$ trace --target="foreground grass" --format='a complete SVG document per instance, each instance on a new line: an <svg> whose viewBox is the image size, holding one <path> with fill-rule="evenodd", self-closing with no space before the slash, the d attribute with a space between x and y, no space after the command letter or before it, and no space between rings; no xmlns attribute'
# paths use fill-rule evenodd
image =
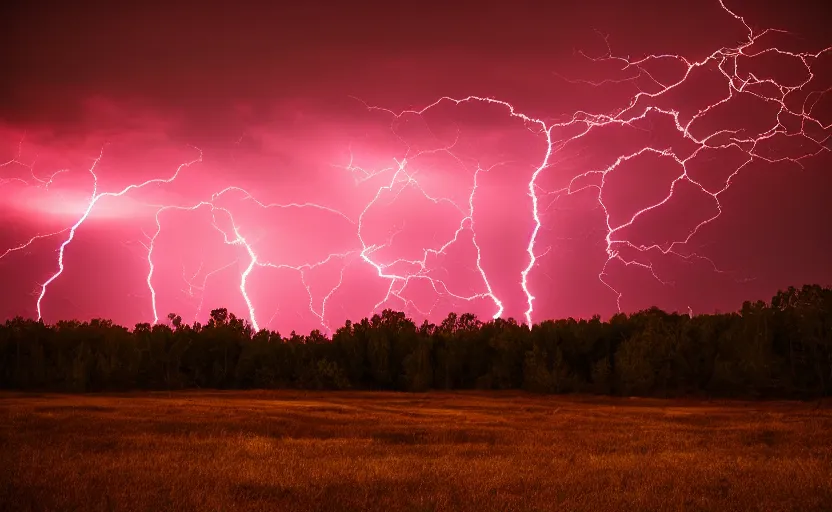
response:
<svg viewBox="0 0 832 512"><path fill-rule="evenodd" d="M196 393L65 396L0 394L0 510L267 510L272 511L335 510L431 511L548 510L760 510L832 510L832 409L806 404L676 402L672 401L543 397L514 393L474 393L414 395L379 393L203 392Z"/></svg>

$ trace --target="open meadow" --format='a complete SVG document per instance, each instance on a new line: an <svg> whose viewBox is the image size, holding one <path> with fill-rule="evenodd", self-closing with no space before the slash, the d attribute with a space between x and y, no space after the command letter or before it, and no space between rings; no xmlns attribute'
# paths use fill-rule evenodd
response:
<svg viewBox="0 0 832 512"><path fill-rule="evenodd" d="M270 391L266 392L199 392L90 395L0 394L0 507L4 510L182 510L205 511L234 510L299 511L303 510L464 511L515 510L708 510L809 511L832 510L832 409L815 404L683 401L538 396L519 393L436 393L422 394Z"/></svg>

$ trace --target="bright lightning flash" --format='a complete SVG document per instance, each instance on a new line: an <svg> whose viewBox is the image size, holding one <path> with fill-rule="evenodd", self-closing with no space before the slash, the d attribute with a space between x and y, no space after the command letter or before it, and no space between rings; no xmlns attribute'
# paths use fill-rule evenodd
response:
<svg viewBox="0 0 832 512"><path fill-rule="evenodd" d="M535 310L532 277L546 251L538 250L538 240L547 209L546 201L588 190L597 191L597 202L605 215L606 261L599 270L598 279L612 292L620 310L622 293L608 282L608 265L613 262L643 268L655 279L665 284L649 260L628 256L652 253L681 258L707 260L719 271L710 259L685 248L701 229L719 217L724 209L719 198L731 187L734 177L753 162L800 162L828 150L831 122L824 122L815 112L816 105L832 88L813 89L818 61L832 53L831 47L813 53L787 51L764 43L765 38L781 31L771 29L755 31L720 0L721 9L747 29L747 39L734 47L721 47L700 60L690 60L683 55L656 54L634 59L615 56L611 51L601 57L582 56L599 65L618 64L625 78L599 81L569 80L595 89L627 82L639 88L620 109L602 113L578 111L563 119L550 121L524 114L511 102L482 96L444 97L420 109L394 111L364 103L369 110L391 116L394 124L406 116L421 117L441 105L478 104L503 111L506 117L522 124L546 144L526 185L530 202L527 217L532 228L525 250L528 262L517 278L525 296L525 322L532 324ZM202 313L202 298L210 277L241 262L238 290L248 308L248 319L256 330L266 326L257 321L259 309L247 290L261 268L296 271L309 296L308 308L326 332L332 332L326 305L343 284L345 271L349 265L368 265L387 290L377 301L371 314L392 300L430 316L441 297L458 304L479 300L491 301L495 319L506 310L482 264L483 251L477 240L475 202L480 176L503 164L466 166L453 144L435 150L408 151L386 168L371 171L355 165L352 153L345 169L354 175L356 187L370 187L383 178L355 219L337 208L310 202L282 204L262 202L241 187L227 187L193 204L154 204L156 229L146 245L147 282L154 324L159 321L155 278L158 236L164 231L165 217L172 212L209 211L224 243L241 249L240 257L203 274L203 266L191 275L182 270L188 298L200 295L195 319ZM233 195L260 209L313 209L352 225L356 243L352 249L333 252L320 260L290 265L261 256L257 242L230 206L221 206L220 199ZM453 237L422 249L419 259L391 259L380 256L392 243L396 232L383 244L367 242L366 216L397 198L407 190L434 204L449 205L459 215ZM649 118L669 120L687 148L646 146L619 156L608 166L580 170L562 188L543 190L539 179L556 165L557 156L601 129L632 128ZM614 222L604 195L608 174L642 155L656 157L679 169L664 198L637 211L622 222ZM694 186L713 200L717 213L702 218L693 228L662 244L637 244L625 235L627 230L642 217L668 203L683 183ZM172 184L186 169L203 161L201 150L195 159L181 164L170 176L131 184L118 191L100 192L97 169L107 150L103 148L86 171L92 176L92 189L85 210L72 225L58 231L39 234L0 251L0 260L45 238L65 236L58 248L56 270L41 284L36 303L38 317L42 318L42 304L51 284L61 276L68 262L66 251L102 197L120 198L138 189ZM419 179L418 158L428 154L444 154L470 170L471 184L465 204L430 194ZM752 97L778 109L766 130L750 136L740 130L714 129L702 134L701 121L718 109L741 97ZM465 232L476 250L474 265L482 285L478 293L461 293L436 276L430 263L458 243ZM679 109L667 106L668 98L688 83L695 72L705 69L718 72L724 82L724 95L685 117ZM689 164L708 150L738 150L744 157L718 189L710 189L689 173ZM776 80L741 71L743 61L763 56L775 56L793 61L805 71L805 80L787 86ZM0 178L0 185L20 184L47 189L65 168L45 177L35 175L34 164L24 163L19 155L1 166L0 170L20 166L29 170L27 177ZM340 264L340 279L320 296L309 285L309 272L332 263ZM438 299L428 311L420 310L408 296L408 287L417 280L429 284ZM773 157L761 148L774 138L798 139L803 143L800 155ZM674 79L659 79L653 68L670 64L679 67ZM193 284L202 275L201 285Z"/></svg>

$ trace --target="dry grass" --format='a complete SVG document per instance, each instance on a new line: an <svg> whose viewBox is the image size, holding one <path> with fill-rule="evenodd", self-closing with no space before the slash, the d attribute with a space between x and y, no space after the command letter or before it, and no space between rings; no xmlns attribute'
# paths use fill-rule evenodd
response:
<svg viewBox="0 0 832 512"><path fill-rule="evenodd" d="M304 510L460 511L519 510L714 510L805 511L832 510L832 410L811 404L777 403L720 403L532 396L518 393L398 394L387 393L203 392L197 393L66 396L0 394L0 510L185 510L204 511L237 510L299 511Z"/></svg>

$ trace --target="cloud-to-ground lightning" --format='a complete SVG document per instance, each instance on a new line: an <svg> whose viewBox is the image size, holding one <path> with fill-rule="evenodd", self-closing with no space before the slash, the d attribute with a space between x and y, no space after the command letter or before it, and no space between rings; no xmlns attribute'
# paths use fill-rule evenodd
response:
<svg viewBox="0 0 832 512"><path fill-rule="evenodd" d="M69 233L67 237L61 244L58 251L58 270L45 281L41 286L41 291L36 304L39 321L42 317L41 303L47 291L48 286L62 274L64 270L64 254L67 246L71 243L75 236L76 232L79 228L89 216L98 201L104 197L120 197L135 189L141 188L151 184L168 183L174 181L182 169L202 160L201 151L198 159L180 165L172 176L168 178L161 178L148 180L137 184L131 184L117 192L108 192L98 193L98 178L95 172L95 168L99 163L103 156L104 148L94 160L89 170L93 178L93 186L91 198L84 212L75 224L69 229Z"/></svg>
<svg viewBox="0 0 832 512"><path fill-rule="evenodd" d="M422 120L436 109L469 106L500 111L508 123L516 123L541 142L541 152L531 157L535 166L514 179L523 181L529 202L511 206L521 211L530 235L522 248L527 261L515 278L524 295L523 314L526 324L535 321L535 273L548 250L539 247L548 209L561 198L591 191L604 217L605 261L598 270L598 279L608 290L620 311L623 292L609 281L610 266L615 263L645 271L652 278L665 285L669 283L653 265L652 255L706 261L717 272L723 272L712 258L688 247L695 236L724 213L722 198L740 174L754 163L802 162L830 150L832 120L824 121L816 107L832 90L832 84L816 84L817 69L823 59L832 56L832 46L813 52L787 50L766 42L778 29L753 30L745 19L719 0L722 12L744 28L748 37L734 46L721 47L697 60L678 54L652 54L636 58L616 56L607 40L607 53L599 57L580 53L589 65L616 66L619 76L595 81L557 75L563 80L603 94L607 87L633 86L636 90L616 109L603 112L578 111L554 120L524 113L515 101L484 96L442 97L420 108L397 110L362 102L369 112L389 119L394 136L406 147L403 154L390 155L378 169L356 165L358 155L350 144L347 164L326 162L331 172L350 172L354 181L356 197L369 198L352 210L315 201L267 202L250 186L229 185L189 202L151 204L156 230L148 236L145 281L153 318L144 319L159 322L158 298L161 293L157 275L158 260L165 257L160 242L170 215L210 211L217 242L241 251L203 274L203 264L190 276L182 270L188 296L200 295L194 319L203 314L203 300L210 277L236 266L240 275L235 288L222 291L242 298L253 329L270 327L277 313L265 323L257 317L261 307L250 291L253 282L271 279L270 271L293 271L306 293L302 306L328 334L332 332L331 302L344 291L346 270L362 266L370 270L381 290L369 314L386 307L405 307L426 317L434 315L441 299L459 308L476 301L489 304L493 318L503 317L508 305L493 285L495 280L482 261L486 250L478 240L478 220L483 206L476 201L481 179L506 163L485 164L458 157L457 141L414 150L394 125L409 117ZM324 215L350 234L351 246L333 247L318 258L288 262L262 249L257 221L239 212L251 207L262 217L276 211L309 211ZM425 205L451 208L452 236L420 249L418 257L389 255L402 228L394 228L385 242L374 242L368 232L368 217L396 203L406 193L416 194ZM93 182L84 210L71 226L49 233L39 233L0 250L0 260L31 245L36 241L65 235L57 249L56 270L43 280L35 305L39 319L49 287L73 262L66 252L102 198L122 199L139 190L162 188L180 180L185 169L204 163L204 154L179 165L170 176L137 182L112 192L99 192L98 165L108 154L105 146L86 170ZM638 129L660 120L673 128L676 144L650 143L611 158L606 165L578 169L561 186L547 189L541 183L547 173L558 171L558 158L604 129ZM616 218L606 197L612 173L648 157L678 170L663 197L637 209L622 220ZM713 212L704 214L695 224L662 242L641 243L628 236L628 230L670 203L682 186L693 186L713 203ZM708 126L717 111L741 98L752 98L776 109L768 124L757 132ZM425 185L419 163L438 154L466 171L469 181L464 200L438 194ZM460 290L437 274L436 260L462 244L463 237L469 240L475 255L468 264L477 274L477 291ZM719 97L694 109L674 105L676 95L703 69L721 77ZM729 169L719 187L709 186L691 172L691 164L713 151L735 151L743 157ZM18 146L18 155L0 167L0 172L15 167L29 170L27 176L0 175L0 186L20 185L49 189L60 175L76 171L62 168L47 176L36 176L32 164L24 163ZM745 69L749 60L775 56L799 67L804 76L792 84ZM424 311L408 293L415 283L426 284L434 295L433 304ZM801 143L798 154L775 155L766 145L781 140ZM321 290L311 284L313 273L336 268ZM284 247L292 247L292 240L280 240ZM201 285L193 284L201 274Z"/></svg>

